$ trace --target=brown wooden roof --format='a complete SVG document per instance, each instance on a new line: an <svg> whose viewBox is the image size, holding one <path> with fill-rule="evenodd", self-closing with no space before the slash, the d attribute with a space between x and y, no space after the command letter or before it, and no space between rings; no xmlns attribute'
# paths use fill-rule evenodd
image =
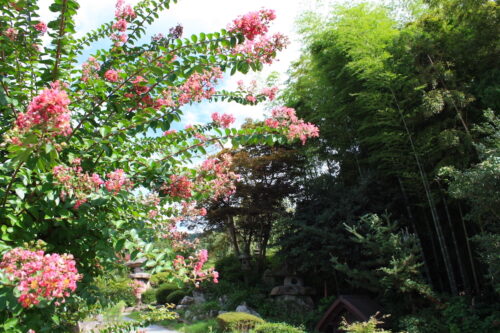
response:
<svg viewBox="0 0 500 333"><path fill-rule="evenodd" d="M315 330L321 332L325 329L329 322L333 321L340 308L344 307L351 313L357 317L361 321L367 321L373 315L380 311L380 306L375 302L366 296L358 295L341 295L328 309L323 316L316 326Z"/></svg>

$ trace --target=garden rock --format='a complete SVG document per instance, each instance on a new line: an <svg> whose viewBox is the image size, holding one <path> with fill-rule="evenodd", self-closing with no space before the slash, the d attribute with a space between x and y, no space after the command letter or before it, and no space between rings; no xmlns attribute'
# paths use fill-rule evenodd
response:
<svg viewBox="0 0 500 333"><path fill-rule="evenodd" d="M205 303L206 301L206 299L204 293L197 291L193 291L193 295L194 303L197 304ZM181 303L182 305L182 300Z"/></svg>
<svg viewBox="0 0 500 333"><path fill-rule="evenodd" d="M246 302L244 302L238 306L235 311L238 312L242 312L250 314L258 317L261 318L260 314L259 314L254 310L247 306Z"/></svg>
<svg viewBox="0 0 500 333"><path fill-rule="evenodd" d="M195 299L193 297L189 296L184 296L186 297L183 297L180 303L180 305L191 305L195 303Z"/></svg>

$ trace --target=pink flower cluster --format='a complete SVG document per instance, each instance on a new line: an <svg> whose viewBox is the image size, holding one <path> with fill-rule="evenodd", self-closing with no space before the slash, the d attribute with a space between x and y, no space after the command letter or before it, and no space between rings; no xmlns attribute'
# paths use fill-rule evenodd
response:
<svg viewBox="0 0 500 333"><path fill-rule="evenodd" d="M183 85L179 87L180 91L179 99L179 103L182 105L188 103L192 101L198 102L203 99L207 99L212 97L216 92L214 85L218 80L223 78L223 73L219 67L215 67L208 71L206 70L202 73L195 73L191 75Z"/></svg>
<svg viewBox="0 0 500 333"><path fill-rule="evenodd" d="M91 175L83 172L80 159L74 159L72 162L73 166L70 167L62 165L55 166L52 171L54 178L54 183L62 187L63 189L60 195L64 201L67 197L74 197L76 202L73 208L77 209L88 200L88 198L91 194L100 190L103 185L105 186L108 191L116 195L120 191L124 189L128 190L132 188L133 184L126 176L123 170L119 169L107 174L108 179L105 182L98 174L94 173Z"/></svg>
<svg viewBox="0 0 500 333"><path fill-rule="evenodd" d="M14 28L10 27L5 30L4 35L12 41L15 41L17 38L18 34L18 30Z"/></svg>
<svg viewBox="0 0 500 333"><path fill-rule="evenodd" d="M230 32L240 33L244 35L246 39L253 40L257 36L266 34L268 31L270 22L276 18L275 11L267 9L262 9L258 11L251 12L236 18L228 28Z"/></svg>
<svg viewBox="0 0 500 333"><path fill-rule="evenodd" d="M266 125L272 128L278 129L280 128L285 130L287 134L288 139L291 140L298 138L301 140L302 144L305 144L307 138L315 137L319 137L319 130L317 126L313 124L309 123L305 123L303 120L298 118L294 109L282 106L284 107L278 107L272 110L272 114L271 118L266 119L265 122Z"/></svg>
<svg viewBox="0 0 500 333"><path fill-rule="evenodd" d="M125 173L123 169L118 169L114 171L107 174L107 179L104 183L106 189L110 192L116 195L123 189L129 190L133 187L133 183L130 181Z"/></svg>
<svg viewBox="0 0 500 333"><path fill-rule="evenodd" d="M117 0L116 6L115 17L117 21L112 25L112 29L121 32L118 34L114 33L109 37L115 42L115 46L119 46L127 41L128 35L124 32L127 30L128 22L133 19L137 16L133 9L130 5L125 5L123 0Z"/></svg>
<svg viewBox="0 0 500 333"><path fill-rule="evenodd" d="M110 82L117 82L118 80L118 72L116 70L110 69L111 70L107 70L104 75L105 79Z"/></svg>
<svg viewBox="0 0 500 333"><path fill-rule="evenodd" d="M17 288L21 294L18 300L23 307L27 308L33 305L37 305L43 299L50 301L56 299L61 299L56 302L56 306L65 301L65 297L69 297L71 292L75 291L77 287L77 283L81 278L76 268L76 264L71 254L45 254L43 250L36 251L32 251L19 248L15 248L4 254L3 259L0 263L0 267L6 274L9 280L15 282Z"/></svg>
<svg viewBox="0 0 500 333"><path fill-rule="evenodd" d="M201 176L208 176L212 180L207 180L201 177L198 185L205 188L212 196L213 200L216 200L220 198L226 198L234 194L236 187L235 183L240 179L240 175L236 174L231 171L232 161L231 155L227 154L223 154L220 158L216 159L214 158L205 160L199 168Z"/></svg>
<svg viewBox="0 0 500 333"><path fill-rule="evenodd" d="M134 88L135 92L139 95L144 94L148 92L150 88L142 83L147 81L144 77L140 76L136 76L131 82L134 86Z"/></svg>
<svg viewBox="0 0 500 333"><path fill-rule="evenodd" d="M273 101L274 100L279 89L278 88L278 87L273 86L275 87L267 87L263 89L262 90L260 93L265 96L271 101Z"/></svg>
<svg viewBox="0 0 500 333"><path fill-rule="evenodd" d="M247 40L242 44L237 45L233 50L233 54L243 54L243 55L248 63L259 62L267 64L271 64L277 52L283 50L288 44L288 38L280 33L277 33L271 36L262 36L257 40Z"/></svg>
<svg viewBox="0 0 500 333"><path fill-rule="evenodd" d="M270 100L274 100L278 91L278 87L267 87L263 88L260 92L257 92L257 82L253 79L248 86L244 84L243 80L239 80L237 83L238 87L238 90L247 95L246 96L246 100L253 103L257 101L256 95L260 95L265 96Z"/></svg>
<svg viewBox="0 0 500 333"><path fill-rule="evenodd" d="M42 21L40 22L33 27L42 34L42 35L46 33L47 29L47 25Z"/></svg>
<svg viewBox="0 0 500 333"><path fill-rule="evenodd" d="M93 57L89 57L87 61L82 64L82 81L87 82L91 78L98 78L97 71L99 71L101 67L98 61Z"/></svg>
<svg viewBox="0 0 500 333"><path fill-rule="evenodd" d="M72 162L73 166L69 167L61 165L55 166L53 169L53 175L55 179L55 184L62 186L63 188L60 195L64 201L68 196L73 196L76 198L76 202L73 208L78 209L81 205L87 201L87 197L92 193L97 191L104 182L99 175L95 174L89 175L83 172L83 170L80 165L80 159L74 159Z"/></svg>
<svg viewBox="0 0 500 333"><path fill-rule="evenodd" d="M212 120L216 125L224 128L228 128L231 124L235 122L235 120L236 120L234 116L229 114L225 114L219 115L220 114L216 112L211 115Z"/></svg>
<svg viewBox="0 0 500 333"><path fill-rule="evenodd" d="M68 136L72 131L70 121L70 112L68 108L70 101L66 92L62 90L58 81L51 83L51 88L44 89L41 94L37 96L30 102L26 113L20 113L16 120L16 127L22 132L26 132L35 126L41 126L45 131L50 132L54 135L59 135Z"/></svg>
<svg viewBox="0 0 500 333"><path fill-rule="evenodd" d="M164 192L172 197L183 198L190 198L192 195L193 184L186 176L170 175L170 184L164 184L162 188Z"/></svg>
<svg viewBox="0 0 500 333"><path fill-rule="evenodd" d="M219 273L215 271L213 267L207 269L203 269L203 267L208 260L208 252L205 248L197 252L195 256L190 256L187 258L181 255L177 255L173 262L174 268L178 269L176 270L186 269L191 272L189 277L188 275L188 279L194 282L197 288L201 281L211 278L214 283L218 283Z"/></svg>

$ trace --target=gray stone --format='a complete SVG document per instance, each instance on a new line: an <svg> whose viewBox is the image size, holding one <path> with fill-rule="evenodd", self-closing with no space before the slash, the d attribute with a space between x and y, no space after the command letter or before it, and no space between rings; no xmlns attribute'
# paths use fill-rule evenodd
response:
<svg viewBox="0 0 500 333"><path fill-rule="evenodd" d="M195 299L193 297L189 296L185 296L185 298L184 296L180 302L180 305L190 305L195 303Z"/></svg>
<svg viewBox="0 0 500 333"><path fill-rule="evenodd" d="M244 302L238 306L235 311L237 312L241 312L251 314L260 318L261 316L254 310L247 306L246 302Z"/></svg>
<svg viewBox="0 0 500 333"><path fill-rule="evenodd" d="M280 307L284 307L288 313L300 313L312 311L314 307L314 303L311 297L307 296L289 295L281 295L274 298L275 302L280 303Z"/></svg>
<svg viewBox="0 0 500 333"><path fill-rule="evenodd" d="M206 299L204 293L199 291L193 291L193 293L194 303L197 304L205 303L206 301Z"/></svg>

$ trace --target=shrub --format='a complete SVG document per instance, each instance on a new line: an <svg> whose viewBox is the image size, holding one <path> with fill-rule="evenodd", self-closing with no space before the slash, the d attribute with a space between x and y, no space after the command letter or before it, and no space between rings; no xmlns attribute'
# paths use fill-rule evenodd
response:
<svg viewBox="0 0 500 333"><path fill-rule="evenodd" d="M170 293L166 298L166 303L176 304L180 304L179 303L182 299L183 298L189 294L189 291L184 289L180 290L176 290Z"/></svg>
<svg viewBox="0 0 500 333"><path fill-rule="evenodd" d="M99 290L99 294L108 302L115 304L121 301L125 302L127 306L132 306L136 304L136 299L133 293L132 289L129 284L131 280L127 278L124 278L116 280L102 278L98 280L96 286Z"/></svg>
<svg viewBox="0 0 500 333"><path fill-rule="evenodd" d="M176 284L168 283L164 283L159 286L156 290L156 300L157 304L164 304L168 303L167 298L172 292L179 290L179 288Z"/></svg>
<svg viewBox="0 0 500 333"><path fill-rule="evenodd" d="M215 265L215 269L224 277L224 281L233 282L244 282L245 272L241 268L241 263L239 259L235 256L228 256L222 258L217 261Z"/></svg>
<svg viewBox="0 0 500 333"><path fill-rule="evenodd" d="M224 332L238 331L247 332L252 329L259 324L264 323L264 320L260 318L250 314L241 312L230 312L221 314L217 317L217 321L220 329Z"/></svg>
<svg viewBox="0 0 500 333"><path fill-rule="evenodd" d="M159 273L153 274L150 279L150 282L151 286L155 287L155 288L163 284L168 283L168 279L172 276L168 274L170 273L165 272L161 272Z"/></svg>
<svg viewBox="0 0 500 333"><path fill-rule="evenodd" d="M152 288L151 288L142 294L142 303L147 304L151 304L156 303L156 289Z"/></svg>
<svg viewBox="0 0 500 333"><path fill-rule="evenodd" d="M305 331L301 329L292 326L284 323L264 323L257 326L256 326L254 330L251 331L254 333L305 333Z"/></svg>

